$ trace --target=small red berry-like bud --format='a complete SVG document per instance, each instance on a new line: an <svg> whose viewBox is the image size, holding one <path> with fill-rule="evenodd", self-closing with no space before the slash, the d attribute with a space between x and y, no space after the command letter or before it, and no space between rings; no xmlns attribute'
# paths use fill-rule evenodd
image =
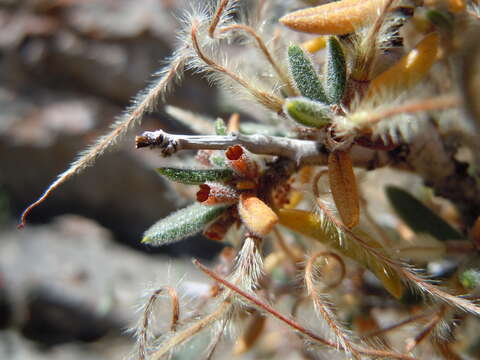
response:
<svg viewBox="0 0 480 360"><path fill-rule="evenodd" d="M223 185L218 183L207 183L199 185L199 190L196 195L197 201L205 205L228 204L235 204L238 200L238 194L236 190L228 186Z"/></svg>
<svg viewBox="0 0 480 360"><path fill-rule="evenodd" d="M239 145L235 145L230 147L226 150L225 155L228 160L230 166L239 176L252 179L257 177L259 168L257 163L253 160L243 147Z"/></svg>

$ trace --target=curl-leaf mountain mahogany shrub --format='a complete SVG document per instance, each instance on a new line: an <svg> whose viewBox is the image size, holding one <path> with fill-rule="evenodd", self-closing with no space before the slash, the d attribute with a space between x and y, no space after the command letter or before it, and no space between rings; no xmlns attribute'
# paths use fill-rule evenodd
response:
<svg viewBox="0 0 480 360"><path fill-rule="evenodd" d="M386 0L341 0L302 9L303 4L277 1L220 0L194 3L184 14L177 48L152 85L142 92L109 132L83 153L22 216L22 225L31 209L42 203L58 186L93 163L103 152L161 102L186 68L198 72L229 95L230 105L255 118L258 122L243 123L235 113L226 124L221 118L214 123L188 113L188 125L195 129L211 129L210 134L176 135L159 130L136 136L136 148L156 148L165 157L187 149L197 151L197 167L160 166L158 172L171 181L199 188L194 203L157 222L145 232L142 242L157 247L199 233L228 245L220 255L221 265L215 273L196 261L196 266L213 280L210 292L184 305L173 288L156 290L147 303L137 332L138 344L135 357L154 360L168 355L202 331L209 329L210 343L204 356L212 357L219 342L229 341L223 330L235 324L240 336L233 350L236 355L249 351L268 351L273 357L295 352L314 358L316 352L333 351L338 358L380 358L397 359L436 358L455 359L479 349L475 338L465 331L480 314L476 301L480 282L477 253L480 242L480 201L478 121L478 46L472 38L479 26L477 1L441 0L421 3ZM426 185L421 199L400 188L389 186L385 192L392 209L387 223L376 210L376 200L362 196L357 168L371 171L386 166L413 174ZM172 324L159 336L148 327L153 305L165 289L172 300ZM307 346L293 338L274 346L261 341L266 332L276 332L275 321L291 329ZM453 265L448 272L427 273L432 263L441 263L448 257ZM386 310L397 317L387 325L374 316ZM168 111L184 123L187 112L169 107ZM242 46L242 56L231 55L232 46ZM316 314L310 323L300 314ZM292 308L285 314L276 309L287 306ZM433 196L445 198L442 207Z"/></svg>

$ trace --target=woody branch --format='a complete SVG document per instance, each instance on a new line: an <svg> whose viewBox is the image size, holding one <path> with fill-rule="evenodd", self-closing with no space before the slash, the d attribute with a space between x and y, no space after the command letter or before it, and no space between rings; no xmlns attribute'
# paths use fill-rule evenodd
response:
<svg viewBox="0 0 480 360"><path fill-rule="evenodd" d="M476 217L480 208L480 187L446 148L432 125L430 131L419 135L406 147L404 152L368 149L354 144L350 152L354 167L369 169L384 167L388 165L394 167L415 172L423 178L425 183L433 188L437 194L451 200L456 204L468 223L472 223ZM209 135L176 135L167 133L162 130L146 132L136 138L136 148L150 147L160 149L163 156L169 156L180 150L225 150L234 145L240 145L254 154L276 156L292 160L297 166L310 165L326 165L329 151L322 143L312 140L295 139L257 134L249 135L234 133L225 136Z"/></svg>
<svg viewBox="0 0 480 360"><path fill-rule="evenodd" d="M163 156L169 156L181 150L225 150L234 145L240 145L254 154L277 156L293 160L299 165L326 165L329 151L324 145L317 141L288 138L258 134L248 135L233 133L225 136L211 135L176 135L167 133L161 130L151 132L147 131L136 137L136 148L146 147L159 148ZM353 146L351 154L353 163L357 167L372 169L388 165L391 161L389 153L385 151L372 150L357 146Z"/></svg>

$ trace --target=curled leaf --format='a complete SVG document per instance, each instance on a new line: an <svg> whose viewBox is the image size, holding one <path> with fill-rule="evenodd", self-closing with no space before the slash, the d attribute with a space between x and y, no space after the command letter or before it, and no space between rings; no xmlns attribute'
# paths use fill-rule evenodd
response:
<svg viewBox="0 0 480 360"><path fill-rule="evenodd" d="M409 193L400 188L393 186L386 186L386 194L389 201L395 211L402 220L414 231L418 233L427 233L439 240L443 241L450 240L462 239L464 238L460 233L421 202Z"/></svg>
<svg viewBox="0 0 480 360"><path fill-rule="evenodd" d="M233 175L233 171L227 168L221 169L187 169L168 167L157 168L158 173L166 177L170 180L176 182L189 185L198 185L210 181L214 182L227 181L231 179Z"/></svg>
<svg viewBox="0 0 480 360"><path fill-rule="evenodd" d="M360 213L360 209L358 191L355 176L351 159L348 153L343 151L334 151L329 154L328 163L328 167L329 181L332 194L336 206L343 223L346 227L351 228L355 226L359 223Z"/></svg>
<svg viewBox="0 0 480 360"><path fill-rule="evenodd" d="M325 89L327 97L330 103L337 104L341 102L345 91L346 81L346 64L345 55L343 51L342 46L336 37L329 37L327 44L327 48Z"/></svg>
<svg viewBox="0 0 480 360"><path fill-rule="evenodd" d="M294 121L304 126L315 128L322 128L332 122L333 115L330 110L330 106L305 98L300 97L296 98L290 98L285 101L284 108L284 112Z"/></svg>
<svg viewBox="0 0 480 360"><path fill-rule="evenodd" d="M325 103L328 103L328 101L323 88L313 64L310 58L299 45L291 45L288 49L288 57L289 71L295 85L301 95L307 98Z"/></svg>
<svg viewBox="0 0 480 360"><path fill-rule="evenodd" d="M196 203L177 211L156 223L145 232L141 243L145 243L156 246L160 246L179 241L200 231L224 212L227 206L206 206Z"/></svg>
<svg viewBox="0 0 480 360"><path fill-rule="evenodd" d="M338 251L344 255L354 260L374 273L390 293L397 298L401 297L404 291L404 285L396 270L392 267L376 258L372 253L368 252L356 241L349 239L349 235L341 232L337 227L326 224L324 219L315 213L302 210L290 209L280 209L278 215L280 224L294 231L315 239ZM355 229L351 232L360 237L369 246L379 251L383 252L382 246L376 241L365 233Z"/></svg>
<svg viewBox="0 0 480 360"><path fill-rule="evenodd" d="M318 6L300 10L294 12L286 15L280 19L281 23L294 30L302 32L327 35L341 35L353 32L358 28L368 23L375 17L377 13L385 4L387 0L341 0Z"/></svg>
<svg viewBox="0 0 480 360"><path fill-rule="evenodd" d="M273 228L278 222L278 217L269 206L257 197L252 195L242 194L240 200L238 207L238 212L243 223L250 232L261 237L267 236Z"/></svg>

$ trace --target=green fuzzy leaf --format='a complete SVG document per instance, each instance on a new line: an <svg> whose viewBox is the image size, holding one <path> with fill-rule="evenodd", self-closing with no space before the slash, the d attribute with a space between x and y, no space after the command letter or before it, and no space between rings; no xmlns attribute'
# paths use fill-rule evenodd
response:
<svg viewBox="0 0 480 360"><path fill-rule="evenodd" d="M299 97L297 98L291 98L286 100L284 106L284 112L289 115L290 118L296 122L304 126L316 128L321 128L331 123L332 119L332 115L329 106L324 104L306 99L306 98Z"/></svg>
<svg viewBox="0 0 480 360"><path fill-rule="evenodd" d="M160 246L179 241L204 229L204 227L221 215L227 206L207 206L195 203L185 208L177 211L156 223L145 232L141 243L146 243L151 245Z"/></svg>
<svg viewBox="0 0 480 360"><path fill-rule="evenodd" d="M227 127L223 119L219 118L218 118L215 123L215 133L220 136L227 135Z"/></svg>
<svg viewBox="0 0 480 360"><path fill-rule="evenodd" d="M325 103L329 103L321 83L310 58L299 45L291 45L288 49L288 61L290 74L299 92L305 97Z"/></svg>
<svg viewBox="0 0 480 360"><path fill-rule="evenodd" d="M464 287L465 289L470 290L474 289L480 286L480 270L478 269L471 268L463 272L459 275L459 279L461 283Z"/></svg>
<svg viewBox="0 0 480 360"><path fill-rule="evenodd" d="M400 218L414 231L420 233L426 233L431 235L439 240L444 241L448 240L463 239L462 235L450 225L432 211L421 202L410 194L402 189L394 186L386 186L386 194L392 206Z"/></svg>
<svg viewBox="0 0 480 360"><path fill-rule="evenodd" d="M336 37L329 37L327 44L326 73L326 78L325 89L327 97L330 103L335 104L339 104L343 97L346 85L346 62L344 53L341 45Z"/></svg>
<svg viewBox="0 0 480 360"><path fill-rule="evenodd" d="M187 169L166 167L156 169L162 175L166 177L170 180L184 184L191 185L198 185L210 181L214 182L218 182L227 181L231 179L233 175L233 170L227 168L221 169Z"/></svg>

